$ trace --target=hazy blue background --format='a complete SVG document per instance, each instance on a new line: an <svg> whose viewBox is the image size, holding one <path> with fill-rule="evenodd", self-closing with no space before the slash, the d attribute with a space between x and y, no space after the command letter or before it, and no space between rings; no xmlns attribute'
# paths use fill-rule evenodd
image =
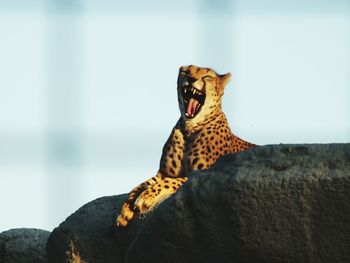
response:
<svg viewBox="0 0 350 263"><path fill-rule="evenodd" d="M143 1L97 0L0 0L0 231L16 227L35 227L51 230L83 204L98 197L123 193L144 180L154 175L157 169L162 147L179 115L176 94L176 79L179 65L194 64L215 68L219 73L233 72L233 78L226 90L223 106L234 132L245 139L260 144L350 142L350 1L346 0L249 0L178 0L174 1L154 0Z"/></svg>

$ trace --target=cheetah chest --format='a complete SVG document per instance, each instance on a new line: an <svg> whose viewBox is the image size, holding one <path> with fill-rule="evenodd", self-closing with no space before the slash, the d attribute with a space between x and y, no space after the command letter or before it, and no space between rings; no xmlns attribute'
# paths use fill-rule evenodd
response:
<svg viewBox="0 0 350 263"><path fill-rule="evenodd" d="M188 171L207 169L211 167L216 161L220 157L230 152L231 152L231 137L217 131L213 129L204 129L197 133L186 140L185 155Z"/></svg>

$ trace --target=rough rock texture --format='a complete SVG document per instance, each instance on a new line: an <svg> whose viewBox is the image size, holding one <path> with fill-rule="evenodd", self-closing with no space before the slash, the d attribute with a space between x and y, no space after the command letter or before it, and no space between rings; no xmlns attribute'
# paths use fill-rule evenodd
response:
<svg viewBox="0 0 350 263"><path fill-rule="evenodd" d="M238 262L350 262L350 144L345 145L286 145L261 147L242 153L223 157L212 170L195 177L175 196L169 199L147 218L128 251L127 262L136 262L142 259L146 262ZM156 259L151 255L157 254Z"/></svg>
<svg viewBox="0 0 350 263"><path fill-rule="evenodd" d="M19 229L13 229L0 233L0 263L47 263L46 247L46 243L49 236L50 232L42 230L36 229L21 228Z"/></svg>
<svg viewBox="0 0 350 263"><path fill-rule="evenodd" d="M145 218L141 224L137 221L129 228L118 230L114 240L111 231L111 226L122 202L127 196L109 197L99 199L81 208L52 233L48 246L50 262L64 262L61 256L68 252L67 240L76 239L75 248L80 257L90 263L97 262L166 262L170 263L195 262L277 262L350 262L350 144L331 144L327 145L274 145L255 148L245 152L225 156L210 170L194 173L189 181L174 195L162 203L155 211Z"/></svg>
<svg viewBox="0 0 350 263"><path fill-rule="evenodd" d="M115 263L122 262L121 248L114 237L113 228L116 213L120 209L122 202L126 199L127 195L119 195L121 196L105 197L99 198L85 205L69 217L58 227L51 233L47 246L49 262L53 263L64 262L85 263L102 262L107 263L111 262Z"/></svg>

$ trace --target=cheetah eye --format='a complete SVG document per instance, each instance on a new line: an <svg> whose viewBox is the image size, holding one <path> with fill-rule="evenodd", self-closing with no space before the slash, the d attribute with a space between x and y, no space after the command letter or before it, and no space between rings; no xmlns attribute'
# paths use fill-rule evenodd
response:
<svg viewBox="0 0 350 263"><path fill-rule="evenodd" d="M210 76L205 76L204 75L203 80L208 81L213 81L214 79L214 77Z"/></svg>

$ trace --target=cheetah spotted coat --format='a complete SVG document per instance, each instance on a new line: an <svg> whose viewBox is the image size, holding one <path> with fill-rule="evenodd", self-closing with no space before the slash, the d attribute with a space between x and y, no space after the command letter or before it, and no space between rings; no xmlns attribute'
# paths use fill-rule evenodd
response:
<svg viewBox="0 0 350 263"><path fill-rule="evenodd" d="M233 134L230 129L226 118L221 108L221 100L224 88L230 77L230 74L220 75L211 69L207 68L203 68L191 65L192 66L184 66L180 68L177 87L178 91L178 99L181 116L171 133L164 146L161 158L159 170L155 176L136 187L130 193L128 198L123 205L120 213L116 221L118 227L125 227L130 222L135 215L143 216L156 207L162 201L177 191L180 186L187 181L190 172L209 168L215 163L217 159L226 154L242 151L255 146L254 144L244 141Z"/></svg>

